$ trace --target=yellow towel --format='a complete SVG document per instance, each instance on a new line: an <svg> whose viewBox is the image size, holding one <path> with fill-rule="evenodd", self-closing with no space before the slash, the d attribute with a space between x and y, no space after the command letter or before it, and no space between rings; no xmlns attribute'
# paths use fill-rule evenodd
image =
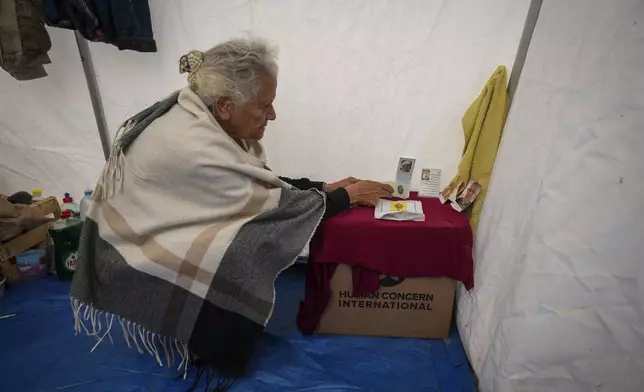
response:
<svg viewBox="0 0 644 392"><path fill-rule="evenodd" d="M473 232L475 232L487 189L508 111L509 105L507 91L507 72L505 66L499 66L488 81L480 94L465 113L462 119L462 123L465 139L465 145L462 159L459 165L458 172L446 189L454 189L453 194L457 194L472 180L477 181L482 187L479 195L466 212L470 222Z"/></svg>

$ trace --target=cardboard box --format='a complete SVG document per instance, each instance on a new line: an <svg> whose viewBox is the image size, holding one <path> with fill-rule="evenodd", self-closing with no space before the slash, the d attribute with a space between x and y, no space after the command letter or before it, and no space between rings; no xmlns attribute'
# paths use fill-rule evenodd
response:
<svg viewBox="0 0 644 392"><path fill-rule="evenodd" d="M317 333L330 334L424 338L448 338L452 316L456 282L448 278L396 278L382 275L380 291L363 298L352 297L352 277L350 265L339 265L331 282L332 298L318 326Z"/></svg>
<svg viewBox="0 0 644 392"><path fill-rule="evenodd" d="M20 281L20 271L16 263L15 257L9 258L11 259L0 260L0 280L2 280L2 277L6 278L6 283L14 283Z"/></svg>
<svg viewBox="0 0 644 392"><path fill-rule="evenodd" d="M49 235L48 230L48 224L43 224L6 242L0 244L0 261L9 259L19 253L29 249L47 240ZM52 213L56 219L60 217L61 212L59 203L55 197L48 197L31 205L30 208L35 210L34 216L45 216Z"/></svg>

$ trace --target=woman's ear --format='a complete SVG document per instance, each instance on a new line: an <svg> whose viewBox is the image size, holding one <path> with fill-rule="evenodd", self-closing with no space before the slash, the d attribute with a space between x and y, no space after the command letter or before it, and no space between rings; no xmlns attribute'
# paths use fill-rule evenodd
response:
<svg viewBox="0 0 644 392"><path fill-rule="evenodd" d="M219 98L214 102L214 106L215 112L216 117L224 121L228 121L231 116L231 110L232 104L228 99L224 98Z"/></svg>

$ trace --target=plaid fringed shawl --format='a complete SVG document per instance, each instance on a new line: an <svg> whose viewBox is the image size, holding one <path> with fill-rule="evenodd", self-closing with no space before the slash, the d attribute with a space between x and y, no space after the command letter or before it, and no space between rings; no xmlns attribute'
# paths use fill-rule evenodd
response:
<svg viewBox="0 0 644 392"><path fill-rule="evenodd" d="M241 146L226 134L197 95L187 88L137 115L123 125L97 187L95 199L84 225L71 294L76 333L83 331L99 340L95 347L120 325L126 342L140 352L150 354L161 364L176 365L184 371L196 358L223 374L237 377L243 374L254 347L271 315L274 304L274 281L279 273L293 263L319 225L325 209L325 199L319 192L294 190L266 168L261 145L256 142L243 142Z"/></svg>

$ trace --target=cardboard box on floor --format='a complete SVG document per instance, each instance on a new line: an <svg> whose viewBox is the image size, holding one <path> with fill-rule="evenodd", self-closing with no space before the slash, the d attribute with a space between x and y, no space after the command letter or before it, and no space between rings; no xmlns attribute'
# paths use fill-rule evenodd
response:
<svg viewBox="0 0 644 392"><path fill-rule="evenodd" d="M49 235L48 228L48 224L42 224L6 242L0 244L0 261L6 260L21 252L29 249L47 240ZM55 197L48 197L29 206L32 211L32 216L37 217L43 217L53 213L53 219L59 219L61 212L60 205ZM0 195L1 198L5 195Z"/></svg>
<svg viewBox="0 0 644 392"><path fill-rule="evenodd" d="M449 278L396 278L384 276L381 279L381 287L379 291L363 298L352 298L352 275L350 265L339 264L331 281L332 297L322 317L316 332L326 334L424 338L448 338L450 329L456 282Z"/></svg>

